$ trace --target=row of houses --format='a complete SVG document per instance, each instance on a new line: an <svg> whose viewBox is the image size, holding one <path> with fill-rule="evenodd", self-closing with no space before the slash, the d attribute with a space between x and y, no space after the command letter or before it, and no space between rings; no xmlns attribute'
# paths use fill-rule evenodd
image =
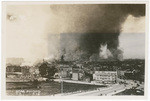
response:
<svg viewBox="0 0 150 101"><path fill-rule="evenodd" d="M63 67L64 66L60 67L60 69L59 73L55 73L54 78L70 79L73 80L91 82L91 81L97 83L116 83L117 79L117 71L93 71L89 73L88 73L81 68L64 67Z"/></svg>
<svg viewBox="0 0 150 101"><path fill-rule="evenodd" d="M58 75L54 75L54 78L58 78L67 79L76 80L89 82L102 83L116 83L120 81L120 79L125 79L126 77L126 75L131 74L133 74L137 71L133 70L134 71L126 70L119 70L113 71L97 70L86 70L88 69L81 67L83 66L79 66L76 68L74 68L68 65L60 65L60 68L59 73L55 73Z"/></svg>
<svg viewBox="0 0 150 101"><path fill-rule="evenodd" d="M116 83L118 78L121 78L119 77L126 75L124 74L129 72L127 71L128 72L124 71L102 71L98 70L100 71L95 70L91 71L93 70L87 71L89 70L84 69L81 67L72 67L68 65L59 65L60 67L59 66L59 70L58 72L54 74L54 78L58 78L65 79L81 81L90 82L101 83L105 84L103 83ZM23 80L28 80L26 79L30 80L35 78L34 74L33 76L33 71L31 74L31 67L25 66L22 67L18 66L19 67L15 66L7 66L6 71L6 79L14 79L19 78Z"/></svg>
<svg viewBox="0 0 150 101"><path fill-rule="evenodd" d="M31 74L31 67L27 66L7 66L6 69L6 81L9 82L21 82L33 80L35 77L33 70Z"/></svg>

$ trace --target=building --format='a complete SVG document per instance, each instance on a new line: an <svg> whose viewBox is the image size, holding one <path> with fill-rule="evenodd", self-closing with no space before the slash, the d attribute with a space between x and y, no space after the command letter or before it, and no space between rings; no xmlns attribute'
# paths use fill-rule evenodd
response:
<svg viewBox="0 0 150 101"><path fill-rule="evenodd" d="M21 71L21 67L19 66L7 66L6 69L6 78L19 78L20 76L21 75L22 75Z"/></svg>
<svg viewBox="0 0 150 101"><path fill-rule="evenodd" d="M19 66L7 66L6 69L7 74L8 73L13 72L21 72L21 67Z"/></svg>
<svg viewBox="0 0 150 101"><path fill-rule="evenodd" d="M117 77L117 71L95 71L95 73L93 75L93 80L97 83L101 83L105 84L112 83L116 83Z"/></svg>
<svg viewBox="0 0 150 101"><path fill-rule="evenodd" d="M31 79L32 78L32 74L30 73L30 69L31 67L26 66L22 66L21 69L21 74L22 72L21 78L24 79Z"/></svg>
<svg viewBox="0 0 150 101"><path fill-rule="evenodd" d="M22 74L21 72L6 72L6 78L14 79L12 78L16 79L14 78L20 78Z"/></svg>
<svg viewBox="0 0 150 101"><path fill-rule="evenodd" d="M72 71L72 80L83 80L83 78L85 75L83 70L78 68L74 68Z"/></svg>
<svg viewBox="0 0 150 101"><path fill-rule="evenodd" d="M77 72L73 72L72 75L72 80L79 80L79 73Z"/></svg>
<svg viewBox="0 0 150 101"><path fill-rule="evenodd" d="M57 68L59 69L58 72L55 73L53 77L56 78L62 78L67 79L71 79L72 75L72 67L70 65L66 64L60 64Z"/></svg>
<svg viewBox="0 0 150 101"><path fill-rule="evenodd" d="M29 71L30 67L24 66L23 67L19 66L7 66L6 69L6 81L9 82L17 82L30 81L32 78L32 76L30 72Z"/></svg>
<svg viewBox="0 0 150 101"><path fill-rule="evenodd" d="M60 76L63 78L71 78L72 74L72 68L67 66L66 67L62 66L60 68Z"/></svg>
<svg viewBox="0 0 150 101"><path fill-rule="evenodd" d="M124 70L118 70L117 72L118 78L123 79L125 78L125 75L126 71Z"/></svg>

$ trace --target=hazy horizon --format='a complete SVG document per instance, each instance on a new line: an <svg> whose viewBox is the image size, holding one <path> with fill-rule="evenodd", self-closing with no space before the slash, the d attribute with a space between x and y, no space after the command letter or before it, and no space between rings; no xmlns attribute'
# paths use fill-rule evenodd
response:
<svg viewBox="0 0 150 101"><path fill-rule="evenodd" d="M60 39L62 33L89 33L93 32L100 33L119 33L118 38L118 43L114 45L119 49L123 50L123 59L145 59L145 16L141 15L142 10L139 11L140 13L136 10L128 14L127 11L125 14L117 8L123 7L119 5L114 6L110 5L111 6L103 5L88 5L86 8L85 5L78 6L78 5L71 6L61 5L63 6L57 5L21 5L23 6L17 5L8 5L7 8L6 34L6 58L16 57L23 58L27 61L33 62L46 58L58 58L63 51L69 48L71 50L67 50L71 53L67 54L65 53L67 56L71 56L69 54L72 53L83 46L86 46L82 50L91 54L95 57L96 49L99 49L99 47L93 46L93 50L88 48L90 47L84 45L90 45L91 42L88 42L88 44L83 44L87 39L82 40L81 44L77 45L80 47L74 47L78 41L73 39L75 41L68 41L71 39L63 39L66 40L66 43L71 42L68 46L64 45L61 51L60 48L61 44ZM109 51L113 50L111 43L116 41L112 40L108 43L108 50L106 49L105 51ZM105 40L101 42L101 43L105 43ZM75 54L76 56L81 54ZM91 9L87 8L91 7ZM114 10L111 9L114 8ZM113 11L117 10L119 11ZM101 41L96 41L99 42ZM100 43L95 43L98 44ZM88 56L91 57L93 56ZM74 57L77 58L79 57Z"/></svg>

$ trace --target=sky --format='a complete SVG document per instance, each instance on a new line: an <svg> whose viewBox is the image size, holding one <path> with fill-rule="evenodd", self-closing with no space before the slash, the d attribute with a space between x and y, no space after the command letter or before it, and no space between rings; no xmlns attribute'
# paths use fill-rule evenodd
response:
<svg viewBox="0 0 150 101"><path fill-rule="evenodd" d="M33 62L39 59L48 58L52 58L56 57L55 54L58 54L59 42L60 37L59 36L60 33L84 33L88 32L92 30L99 32L101 31L104 32L100 28L95 26L99 26L100 25L95 23L98 21L91 22L94 21L89 19L97 19L96 13L95 10L97 11L98 7L92 7L91 10L85 8L81 11L79 6L75 7L78 10L73 10L73 8L70 8L72 9L65 11L69 8L62 8L58 6L58 7L46 5L20 5L22 6L16 5L8 5L6 11L7 16L6 21L6 57L9 58L15 57L19 58L23 58L27 61L31 61ZM126 59L132 58L135 59L135 58L144 59L145 55L145 16L138 17L131 15L133 14L128 14L125 20L121 21L121 23L119 23L120 32L119 39L119 43L118 47L123 50L123 57ZM100 18L102 15L106 13L103 11L103 5L98 12L103 12L98 14ZM106 23L102 22L102 24L109 28L108 24L112 22ZM106 14L106 16L110 16L112 17L116 15L111 16L111 13L110 14ZM77 27L76 21L78 21L79 25ZM112 31L116 28L112 26ZM111 27L109 30L107 27L109 33L111 31ZM108 8L108 12L111 12L110 9ZM92 14L96 15L93 18ZM84 15L83 12L87 12ZM91 15L88 16L89 12ZM110 21L112 20L114 19L110 19ZM90 25L86 25L90 23ZM100 20L99 23L101 23L101 22ZM89 29L90 27L90 30L86 30ZM88 20L89 22L86 21Z"/></svg>
<svg viewBox="0 0 150 101"><path fill-rule="evenodd" d="M129 15L126 20L122 25L122 31L119 37L120 44L120 48L122 48L124 52L124 58L128 59L129 58L137 58L144 59L145 57L145 17L136 18L130 15Z"/></svg>
<svg viewBox="0 0 150 101"><path fill-rule="evenodd" d="M47 48L46 35L48 32L47 28L46 30L47 24L48 20L49 22L50 17L49 10L49 6L11 6L7 7L7 14L13 15L11 16L14 17L11 21L9 17L6 21L6 51L7 49L6 55L8 58L11 57L23 58L27 60L28 61L37 61L35 60L39 58L39 59L43 58L47 56Z"/></svg>

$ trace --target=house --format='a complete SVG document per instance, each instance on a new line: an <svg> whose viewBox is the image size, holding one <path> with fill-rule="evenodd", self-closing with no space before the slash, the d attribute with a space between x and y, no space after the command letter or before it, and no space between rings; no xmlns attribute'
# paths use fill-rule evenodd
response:
<svg viewBox="0 0 150 101"><path fill-rule="evenodd" d="M118 70L117 72L118 78L123 79L125 76L126 71L124 70Z"/></svg>
<svg viewBox="0 0 150 101"><path fill-rule="evenodd" d="M21 78L24 79L31 79L33 75L30 73L30 69L31 67L26 66L22 66L21 69L21 74L22 72Z"/></svg>
<svg viewBox="0 0 150 101"><path fill-rule="evenodd" d="M84 75L85 75L83 70L78 68L74 68L72 71L72 80L83 80Z"/></svg>
<svg viewBox="0 0 150 101"><path fill-rule="evenodd" d="M30 81L32 78L32 76L30 72L29 73L30 67L24 66L20 67L22 66L7 66L6 69L6 81L17 82L26 81Z"/></svg>
<svg viewBox="0 0 150 101"><path fill-rule="evenodd" d="M117 77L117 71L95 71L95 73L93 75L93 80L97 83L109 84L110 83L116 83Z"/></svg>
<svg viewBox="0 0 150 101"><path fill-rule="evenodd" d="M79 80L79 76L78 72L73 72L72 75L72 80Z"/></svg>
<svg viewBox="0 0 150 101"><path fill-rule="evenodd" d="M61 66L60 69L60 76L63 78L71 78L72 74L72 68L68 66L64 67L65 66Z"/></svg>
<svg viewBox="0 0 150 101"><path fill-rule="evenodd" d="M6 72L6 78L12 78L10 79L16 78L20 78L22 74L21 72Z"/></svg>

